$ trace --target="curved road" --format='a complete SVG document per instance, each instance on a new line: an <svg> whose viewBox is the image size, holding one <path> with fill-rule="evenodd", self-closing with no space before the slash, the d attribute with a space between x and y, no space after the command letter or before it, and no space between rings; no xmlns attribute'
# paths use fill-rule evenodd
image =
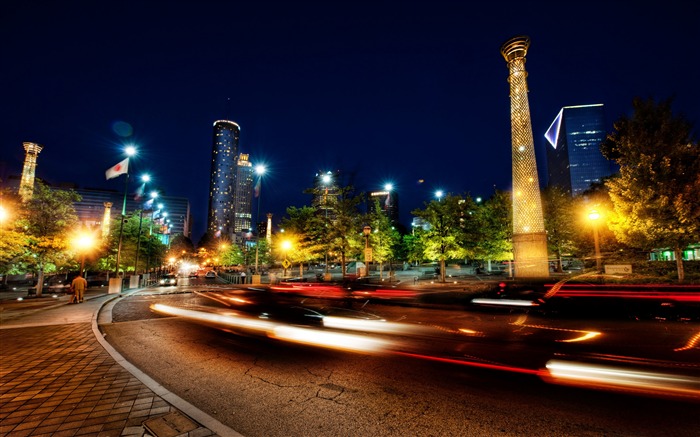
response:
<svg viewBox="0 0 700 437"><path fill-rule="evenodd" d="M189 292L192 287L180 286L157 289L120 299L112 308L112 322L101 326L107 340L128 360L171 391L245 436L278 436L301 435L343 436L352 435L402 436L531 435L695 435L700 427L697 402L670 400L550 385L531 375L481 369L392 355L370 355L296 346L257 337L244 336L200 325L175 317L166 317L152 313L148 307L155 302L189 308L211 304L210 300ZM461 312L375 306L370 308L390 320L418 320L429 325L433 321L441 323L451 318L477 320L488 318L483 315ZM501 343L500 349L486 352L498 357L537 355L537 351L517 341ZM423 339L424 347L469 353L494 347L462 342L436 343ZM678 328L673 324L657 325L663 331Z"/></svg>

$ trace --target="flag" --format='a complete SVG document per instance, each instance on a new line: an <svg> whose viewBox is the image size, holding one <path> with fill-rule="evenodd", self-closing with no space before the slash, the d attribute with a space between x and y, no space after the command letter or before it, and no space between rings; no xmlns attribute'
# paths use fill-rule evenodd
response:
<svg viewBox="0 0 700 437"><path fill-rule="evenodd" d="M143 196L145 189L145 183L143 183L137 190L135 194L134 200L140 200Z"/></svg>
<svg viewBox="0 0 700 437"><path fill-rule="evenodd" d="M254 188L254 197L259 197L261 188L261 178L258 178L258 180Z"/></svg>
<svg viewBox="0 0 700 437"><path fill-rule="evenodd" d="M152 209L154 201L154 199L152 198L150 199L144 203L144 209L148 210Z"/></svg>
<svg viewBox="0 0 700 437"><path fill-rule="evenodd" d="M106 171L106 179L111 179L116 177L122 174L128 174L128 168L129 158L127 158L122 161L118 163L114 166L110 168Z"/></svg>

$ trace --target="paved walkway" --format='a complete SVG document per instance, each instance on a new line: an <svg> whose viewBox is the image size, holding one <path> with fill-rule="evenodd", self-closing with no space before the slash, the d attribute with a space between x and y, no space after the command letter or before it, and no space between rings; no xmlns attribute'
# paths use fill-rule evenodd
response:
<svg viewBox="0 0 700 437"><path fill-rule="evenodd" d="M0 412L0 437L9 436L187 436L237 435L238 434L160 386L123 359L102 337L98 327L98 315L102 307L111 308L108 302L118 299L118 295L107 295L103 288L87 291L85 303L68 305L66 296L37 298L20 301L8 293L0 293Z"/></svg>

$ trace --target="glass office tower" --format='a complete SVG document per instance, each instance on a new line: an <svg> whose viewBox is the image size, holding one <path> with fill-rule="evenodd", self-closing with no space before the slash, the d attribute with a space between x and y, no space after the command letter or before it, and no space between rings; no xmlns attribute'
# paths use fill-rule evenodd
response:
<svg viewBox="0 0 700 437"><path fill-rule="evenodd" d="M549 144L547 148L548 186L557 186L574 196L580 194L589 188L592 183L599 182L605 177L611 175L614 169L612 163L603 156L600 150L600 144L606 139L604 108L602 104L563 107L546 132L545 137Z"/></svg>

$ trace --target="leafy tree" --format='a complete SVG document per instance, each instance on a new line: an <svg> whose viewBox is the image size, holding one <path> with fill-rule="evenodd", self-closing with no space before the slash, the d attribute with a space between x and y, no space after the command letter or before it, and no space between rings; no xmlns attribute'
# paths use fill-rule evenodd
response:
<svg viewBox="0 0 700 437"><path fill-rule="evenodd" d="M19 197L16 193L4 188L0 193L0 274L3 274L5 283L6 283L8 274L15 272L19 272L17 268L26 249L27 240L19 225L18 218L21 203Z"/></svg>
<svg viewBox="0 0 700 437"><path fill-rule="evenodd" d="M194 245L190 238L187 237L182 234L178 234L173 236L170 242L170 250L176 253L193 254L195 251ZM149 219L143 219L146 220L151 220Z"/></svg>
<svg viewBox="0 0 700 437"><path fill-rule="evenodd" d="M511 215L512 211L510 193L502 191L496 191L494 195L483 203L477 210L478 221L481 235L479 242L475 250L475 258L490 261L504 261L512 259L512 219Z"/></svg>
<svg viewBox="0 0 700 437"><path fill-rule="evenodd" d="M219 249L218 255L220 264L226 266L245 264L246 259L245 258L243 251L239 245L233 244L227 244Z"/></svg>
<svg viewBox="0 0 700 437"><path fill-rule="evenodd" d="M362 194L355 195L353 187L347 186L337 190L337 195L332 207L332 211L329 215L326 232L329 251L340 254L342 271L343 278L346 274L346 260L347 256L353 253L359 253L364 245L361 235L362 226L361 215L358 208L362 200Z"/></svg>
<svg viewBox="0 0 700 437"><path fill-rule="evenodd" d="M700 151L692 136L693 125L685 118L673 114L670 99L657 103L651 99L643 100L638 98L633 101L634 112L631 117L623 116L614 123L614 132L609 135L600 149L606 158L613 160L620 166L620 176L606 181L614 208L614 215L610 223L611 228L619 240L633 247L638 247L646 250L664 247L672 248L675 254L679 282L683 282L685 277L682 255L682 251L691 243L700 241Z"/></svg>
<svg viewBox="0 0 700 437"><path fill-rule="evenodd" d="M416 233L414 234L407 234L402 237L401 246L401 251L405 255L401 258L411 263L419 264L425 260L423 240L420 236L423 231L421 229L413 231Z"/></svg>
<svg viewBox="0 0 700 437"><path fill-rule="evenodd" d="M440 281L445 283L445 260L465 258L468 254L468 250L463 247L464 237L462 220L464 217L462 205L463 199L458 196L449 195L440 200L434 200L426 204L425 210L416 210L411 213L429 224L429 228L420 234L423 242L425 258L436 259L440 262Z"/></svg>
<svg viewBox="0 0 700 437"><path fill-rule="evenodd" d="M552 186L543 191L543 205L545 224L547 235L548 251L555 254L557 259L557 264L556 271L560 273L563 272L562 263L562 256L576 251L575 240L577 226L573 226L576 221L575 201L568 192L556 186Z"/></svg>
<svg viewBox="0 0 700 437"><path fill-rule="evenodd" d="M299 207L292 206L287 208L287 216L282 219L280 225L294 242L297 253L298 262L310 262L320 258L325 252L325 247L324 242L327 243L326 232L327 226L324 220L326 216L321 216L315 208L307 206Z"/></svg>
<svg viewBox="0 0 700 437"><path fill-rule="evenodd" d="M38 274L37 291L37 296L41 296L45 269L52 264L56 266L64 265L72 261L69 245L69 234L77 225L78 220L73 204L80 200L80 196L72 191L52 190L41 182L36 182L33 195L23 206L22 211L21 225L25 230L27 241L27 257L31 267Z"/></svg>
<svg viewBox="0 0 700 437"><path fill-rule="evenodd" d="M380 277L382 277L383 267L383 263L394 259L394 252L397 241L401 241L398 232L394 228L388 216L382 209L377 198L375 202L367 217L367 221L372 230L369 237L370 243L372 250L372 258L374 262L378 262L380 266Z"/></svg>

